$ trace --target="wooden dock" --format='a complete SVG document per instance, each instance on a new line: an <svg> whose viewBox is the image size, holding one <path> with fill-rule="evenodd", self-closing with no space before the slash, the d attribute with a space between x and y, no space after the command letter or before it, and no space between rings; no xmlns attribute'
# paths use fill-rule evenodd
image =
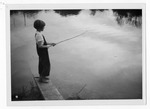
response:
<svg viewBox="0 0 150 109"><path fill-rule="evenodd" d="M41 92L41 94L42 94L44 99L47 100L64 100L64 99L60 93L57 89L52 83L51 80L48 80L48 83L43 83L39 82L39 78L36 78L35 76L35 81L38 87Z"/></svg>

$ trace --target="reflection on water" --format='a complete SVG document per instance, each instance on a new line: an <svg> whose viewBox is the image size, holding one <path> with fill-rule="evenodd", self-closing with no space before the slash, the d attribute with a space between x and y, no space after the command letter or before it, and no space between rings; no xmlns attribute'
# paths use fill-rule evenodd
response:
<svg viewBox="0 0 150 109"><path fill-rule="evenodd" d="M50 77L52 81L58 89L66 99L76 93L85 85L87 86L78 94L83 99L112 99L121 98L125 99L128 98L134 99L138 99L142 98L142 46L141 41L142 33L141 29L130 25L119 26L116 21L111 11L100 13L95 14L95 16L90 16L88 9L75 16L62 17L58 14L52 11L46 13L41 11L36 17L45 21L46 25L45 29L43 33L48 41L53 42L57 42L64 39L74 36L81 33L87 29L87 33L77 38L60 44L54 47L49 49L49 53L51 61L52 66L51 75ZM37 64L38 60L35 47L34 35L35 31L32 26L35 19L33 18L26 18L27 24L26 28L22 23L23 21L23 16L19 15L15 15L10 19L15 19L16 22L14 26L12 21L12 27L15 26L11 30L11 38L12 78L17 79L17 81L13 81L12 84L13 89L18 86L25 82L18 79L24 76L28 82L30 80L31 72L36 75L38 75L37 68ZM19 81L19 84L16 83ZM27 74L25 77L25 73Z"/></svg>

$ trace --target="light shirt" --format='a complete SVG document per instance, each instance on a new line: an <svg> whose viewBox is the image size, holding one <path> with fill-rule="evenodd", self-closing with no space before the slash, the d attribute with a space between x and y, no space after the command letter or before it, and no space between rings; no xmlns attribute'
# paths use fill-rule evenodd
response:
<svg viewBox="0 0 150 109"><path fill-rule="evenodd" d="M37 30L35 37L35 38L37 45L41 40L42 42L43 44L44 42L44 38L43 40L42 32L38 32Z"/></svg>

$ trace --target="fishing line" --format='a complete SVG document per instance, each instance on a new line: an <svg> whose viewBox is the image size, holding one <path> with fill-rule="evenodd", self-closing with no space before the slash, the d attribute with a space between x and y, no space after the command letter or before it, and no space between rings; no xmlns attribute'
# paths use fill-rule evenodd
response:
<svg viewBox="0 0 150 109"><path fill-rule="evenodd" d="M55 44L57 45L64 42L78 37L86 33L88 31L86 31L82 33L73 37L60 41Z"/></svg>

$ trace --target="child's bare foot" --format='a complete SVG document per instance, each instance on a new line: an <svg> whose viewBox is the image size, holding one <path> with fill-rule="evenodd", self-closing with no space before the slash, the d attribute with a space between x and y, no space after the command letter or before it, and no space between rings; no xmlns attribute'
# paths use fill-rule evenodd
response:
<svg viewBox="0 0 150 109"><path fill-rule="evenodd" d="M43 79L49 80L49 78L47 77L43 77Z"/></svg>
<svg viewBox="0 0 150 109"><path fill-rule="evenodd" d="M48 83L48 81L47 81L43 78L39 78L39 82L44 83Z"/></svg>

